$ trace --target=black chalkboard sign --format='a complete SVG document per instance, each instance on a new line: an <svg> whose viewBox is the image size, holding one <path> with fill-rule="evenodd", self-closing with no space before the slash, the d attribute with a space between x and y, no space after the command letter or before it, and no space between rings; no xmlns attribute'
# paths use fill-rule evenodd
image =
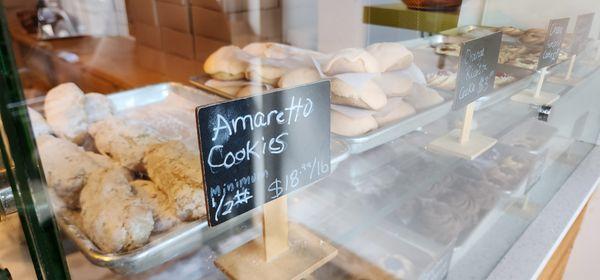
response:
<svg viewBox="0 0 600 280"><path fill-rule="evenodd" d="M596 13L590 13L586 14L580 15L577 18L574 31L574 36L573 41L571 47L571 53L576 55L580 53L585 49L591 29L595 14Z"/></svg>
<svg viewBox="0 0 600 280"><path fill-rule="evenodd" d="M328 80L316 83L257 96L197 108L196 112L209 226L214 226L305 186L328 175L330 171L330 84Z"/></svg>
<svg viewBox="0 0 600 280"><path fill-rule="evenodd" d="M569 21L569 18L564 18L560 19L551 20L548 27L546 37L544 44L544 48L540 55L537 68L538 70L542 68L550 66L556 63L559 57L561 50L563 40L566 33Z"/></svg>
<svg viewBox="0 0 600 280"><path fill-rule="evenodd" d="M457 75L456 92L453 105L453 110L457 110L462 108L481 97L487 95L493 90L496 72L496 69L502 37L501 31L496 33L465 42L461 49L460 56L459 67Z"/></svg>

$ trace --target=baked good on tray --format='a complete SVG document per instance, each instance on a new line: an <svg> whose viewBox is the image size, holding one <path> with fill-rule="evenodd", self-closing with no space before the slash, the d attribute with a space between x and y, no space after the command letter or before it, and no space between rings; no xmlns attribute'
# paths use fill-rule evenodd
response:
<svg viewBox="0 0 600 280"><path fill-rule="evenodd" d="M170 229L180 221L176 214L175 209L164 192L157 187L152 181L144 180L135 180L130 183L135 193L152 212L154 223L153 232L161 232Z"/></svg>
<svg viewBox="0 0 600 280"><path fill-rule="evenodd" d="M333 57L326 62L323 68L323 72L328 75L334 75L346 73L376 73L380 71L380 67L376 58L365 50L356 48L349 48L338 51L333 56Z"/></svg>
<svg viewBox="0 0 600 280"><path fill-rule="evenodd" d="M414 59L412 52L408 50L405 46L400 43L392 42L386 42L382 43L376 43L369 46L365 49L378 61L380 72L384 72L398 70L406 69L413 63Z"/></svg>
<svg viewBox="0 0 600 280"><path fill-rule="evenodd" d="M409 78L405 76L401 76L392 72L387 73L383 73L379 76L374 78L373 80L383 91L387 96L392 97L403 97L409 94L413 90L413 86L414 82Z"/></svg>
<svg viewBox="0 0 600 280"><path fill-rule="evenodd" d="M154 226L152 212L134 193L126 175L119 169L109 169L96 170L89 177L88 181L82 191L80 197L82 229L85 233L101 251L108 253L118 252L137 248L147 243Z"/></svg>
<svg viewBox="0 0 600 280"><path fill-rule="evenodd" d="M237 46L230 45L222 47L210 55L206 60L204 64L204 71L213 78L221 80L238 80L244 78L244 74L247 68L247 63L239 58L238 54L243 51Z"/></svg>
<svg viewBox="0 0 600 280"><path fill-rule="evenodd" d="M319 81L321 78L318 72L314 68L302 67L304 68L299 68L289 71L282 76L279 80L277 86L280 88L288 88Z"/></svg>
<svg viewBox="0 0 600 280"><path fill-rule="evenodd" d="M375 118L370 114L366 114L350 116L349 114L345 114L334 109L331 109L331 131L334 133L345 136L356 136L364 134L368 132L377 128L378 124Z"/></svg>
<svg viewBox="0 0 600 280"><path fill-rule="evenodd" d="M108 156L123 166L133 171L143 172L145 169L142 163L142 159L146 150L150 145L162 142L161 136L157 132L141 122L125 119L113 116L94 124L90 126L89 131L94 140L96 147L100 153Z"/></svg>
<svg viewBox="0 0 600 280"><path fill-rule="evenodd" d="M371 80L366 81L360 87L351 85L340 79L334 78L331 82L331 102L334 104L347 105L360 108L377 110L385 106L387 102L387 98L385 94L377 84Z"/></svg>
<svg viewBox="0 0 600 280"><path fill-rule="evenodd" d="M383 126L396 121L416 114L415 108L400 98L392 98L385 107L374 113L373 116L377 122L379 126Z"/></svg>
<svg viewBox="0 0 600 280"><path fill-rule="evenodd" d="M519 39L521 42L527 45L539 45L544 43L546 36L546 31L543 29L535 28L534 28L526 30Z"/></svg>
<svg viewBox="0 0 600 280"><path fill-rule="evenodd" d="M281 76L287 71L287 69L280 67L263 64L259 63L260 64L250 64L245 73L245 78L250 81L260 83L267 84L272 86L276 85Z"/></svg>
<svg viewBox="0 0 600 280"><path fill-rule="evenodd" d="M517 37L521 36L524 32L524 31L518 28L511 26L503 26L496 29L504 34L515 37Z"/></svg>
<svg viewBox="0 0 600 280"><path fill-rule="evenodd" d="M79 209L79 195L82 188L88 180L88 176L94 171L112 167L116 167L110 159L102 155L86 152L80 147L69 141L49 135L39 135L37 139L38 150L43 167L47 185L62 201L67 208L72 209Z"/></svg>
<svg viewBox="0 0 600 280"><path fill-rule="evenodd" d="M442 103L444 99L438 92L433 89L421 85L417 85L412 93L403 99L410 104L418 111L426 109Z"/></svg>
<svg viewBox="0 0 600 280"><path fill-rule="evenodd" d="M181 220L186 221L195 220L204 217L206 214L204 195L202 185L202 171L199 158L187 149L182 143L175 141L170 141L151 146L146 152L143 160L150 179L156 184L157 188L164 192L175 209L176 214Z"/></svg>
<svg viewBox="0 0 600 280"><path fill-rule="evenodd" d="M78 86L73 83L64 83L52 88L47 94L44 103L44 110L47 122L55 133L60 137L64 138L77 144L83 144L87 135L88 123L85 111L85 98L84 94Z"/></svg>
<svg viewBox="0 0 600 280"><path fill-rule="evenodd" d="M29 107L27 108L28 112L29 118L31 122L33 132L36 137L41 135L48 134L52 134L53 132L52 130L44 118L40 113L33 109Z"/></svg>

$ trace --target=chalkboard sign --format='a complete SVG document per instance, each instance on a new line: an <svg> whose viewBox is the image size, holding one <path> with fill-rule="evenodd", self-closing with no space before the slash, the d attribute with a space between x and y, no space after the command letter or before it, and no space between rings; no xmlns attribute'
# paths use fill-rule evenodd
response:
<svg viewBox="0 0 600 280"><path fill-rule="evenodd" d="M574 31L574 36L573 41L571 47L571 53L576 55L580 53L585 49L591 29L595 14L593 13L586 14L580 15L577 18Z"/></svg>
<svg viewBox="0 0 600 280"><path fill-rule="evenodd" d="M563 40L566 33L569 21L569 18L559 19L551 20L548 27L546 37L544 44L544 48L540 55L537 68L538 70L542 68L550 66L556 63L559 57Z"/></svg>
<svg viewBox="0 0 600 280"><path fill-rule="evenodd" d="M206 203L209 225L214 226L305 186L328 175L330 171L330 84L328 80L316 83L257 96L197 108L196 111Z"/></svg>
<svg viewBox="0 0 600 280"><path fill-rule="evenodd" d="M461 49L459 67L457 75L456 92L453 105L453 110L457 110L462 108L481 97L486 95L493 90L496 72L496 68L498 59L502 36L501 31L496 33L465 42Z"/></svg>

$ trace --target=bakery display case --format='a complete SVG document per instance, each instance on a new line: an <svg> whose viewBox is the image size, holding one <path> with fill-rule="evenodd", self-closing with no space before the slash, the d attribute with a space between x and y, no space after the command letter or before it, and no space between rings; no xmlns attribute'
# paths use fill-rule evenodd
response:
<svg viewBox="0 0 600 280"><path fill-rule="evenodd" d="M598 35L600 5L590 0L578 0L580 10L555 0L555 7L537 0L522 4L537 13L535 19L511 8L515 1L387 1L214 0L114 0L107 6L89 1L4 1L2 18L0 118L2 126L0 144L5 171L0 174L0 239L0 256L0 278L148 279L152 278L241 279L497 279L538 277L555 247L594 191L600 170L600 105L600 39ZM61 21L78 25L77 36L38 37L58 29ZM489 146L477 148L482 135L491 141ZM440 139L450 139L445 150L439 147ZM453 152L451 146L470 152L466 154Z"/></svg>

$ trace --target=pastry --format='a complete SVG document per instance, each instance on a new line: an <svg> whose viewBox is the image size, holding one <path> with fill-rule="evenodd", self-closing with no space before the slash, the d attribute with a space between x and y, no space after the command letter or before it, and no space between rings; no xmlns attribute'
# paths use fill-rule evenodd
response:
<svg viewBox="0 0 600 280"><path fill-rule="evenodd" d="M142 163L142 159L146 150L150 145L162 142L162 137L154 130L140 122L132 120L127 120L113 116L90 126L89 132L93 138L99 152L110 157L124 167L133 171L143 172L144 170Z"/></svg>
<svg viewBox="0 0 600 280"><path fill-rule="evenodd" d="M238 80L244 78L244 73L247 67L247 63L244 61L238 58L237 53L242 51L239 47L233 46L224 46L213 53L207 58L204 64L204 71L213 78L220 80Z"/></svg>
<svg viewBox="0 0 600 280"><path fill-rule="evenodd" d="M379 65L376 58L374 57L368 52L362 49L348 48L349 49L344 49L338 52L327 62L323 68L324 73L328 75L334 75L346 73L375 73L379 72Z"/></svg>
<svg viewBox="0 0 600 280"><path fill-rule="evenodd" d="M459 44L453 43L441 43L435 47L435 52L438 54L452 56L460 56L461 47Z"/></svg>
<svg viewBox="0 0 600 280"><path fill-rule="evenodd" d="M242 88L236 95L236 97L240 98L263 94L263 93L269 89L266 86L262 85L257 85L253 84L251 85L247 85Z"/></svg>
<svg viewBox="0 0 600 280"><path fill-rule="evenodd" d="M395 73L383 73L378 77L374 78L373 80L383 91L387 96L394 97L402 97L408 95L412 91L413 87L413 81L409 78L399 75Z"/></svg>
<svg viewBox="0 0 600 280"><path fill-rule="evenodd" d="M444 98L438 94L435 90L428 88L424 86L419 85L415 87L416 90L412 93L404 98L404 100L414 107L418 111L426 109L444 102Z"/></svg>
<svg viewBox="0 0 600 280"><path fill-rule="evenodd" d="M357 117L351 117L335 110L331 110L331 128L332 132L339 135L348 136L356 136L364 134L378 127L377 121L371 115L367 114Z"/></svg>
<svg viewBox="0 0 600 280"><path fill-rule="evenodd" d="M503 34L515 37L517 37L521 36L524 32L520 29L515 27L509 26L505 26L498 28L498 31L502 32Z"/></svg>
<svg viewBox="0 0 600 280"><path fill-rule="evenodd" d="M542 29L537 29L533 28L535 29L529 29L524 32L520 37L519 40L523 43L529 45L536 45L543 44L545 40L546 36L546 31Z"/></svg>
<svg viewBox="0 0 600 280"><path fill-rule="evenodd" d="M158 189L153 182L145 180L136 180L130 183L136 196L140 198L144 204L152 211L154 222L153 232L161 232L170 229L179 222L179 220L176 215L175 210L164 192Z"/></svg>
<svg viewBox="0 0 600 280"><path fill-rule="evenodd" d="M426 78L427 80L428 86L437 88L449 91L454 91L456 86L456 80L457 74L454 72L441 70L436 73L428 74Z"/></svg>
<svg viewBox="0 0 600 280"><path fill-rule="evenodd" d="M414 59L412 52L408 50L405 46L399 43L376 43L367 47L367 51L376 59L378 63L380 68L380 72L384 72L398 70L406 69L413 63Z"/></svg>
<svg viewBox="0 0 600 280"><path fill-rule="evenodd" d="M199 155L191 153L182 143L175 141L170 141L163 143L151 146L146 153L144 157L144 164L150 178L156 185L161 190L166 194L170 202L174 206L177 217L181 220L184 221L196 220L206 215L205 202L202 181L202 172Z"/></svg>
<svg viewBox="0 0 600 280"><path fill-rule="evenodd" d="M497 88L501 87L507 84L514 82L516 79L515 77L506 73L497 73L495 77L494 87Z"/></svg>
<svg viewBox="0 0 600 280"><path fill-rule="evenodd" d="M114 105L105 95L98 93L89 93L85 95L85 110L87 118L88 124L92 124L108 117L112 116L115 110Z"/></svg>
<svg viewBox="0 0 600 280"><path fill-rule="evenodd" d="M419 223L418 230L439 242L446 243L446 244L456 239L463 228L463 226L460 220L452 209L446 204L433 201L424 201L416 219Z"/></svg>
<svg viewBox="0 0 600 280"><path fill-rule="evenodd" d="M127 179L119 169L104 169L92 173L80 196L82 229L100 250L106 253L113 253L137 248L147 243L154 226L152 212L140 199L135 196Z"/></svg>
<svg viewBox="0 0 600 280"><path fill-rule="evenodd" d="M276 85L281 76L286 72L285 68L263 64L251 64L246 71L245 74L245 78L253 82L266 84L271 85Z"/></svg>
<svg viewBox="0 0 600 280"><path fill-rule="evenodd" d="M214 79L211 79L207 81L206 80L205 85L216 89L224 92L232 96L235 96L240 89L244 87L245 80L235 81L222 81Z"/></svg>
<svg viewBox="0 0 600 280"><path fill-rule="evenodd" d="M46 134L52 134L53 132L49 125L48 125L46 121L41 114L29 107L27 108L28 112L29 118L31 122L33 132L35 137Z"/></svg>
<svg viewBox="0 0 600 280"><path fill-rule="evenodd" d="M459 189L453 189L452 191L442 196L438 197L438 201L447 204L455 212L457 217L459 217L465 226L470 226L476 223L480 210L481 210L477 202L470 194Z"/></svg>
<svg viewBox="0 0 600 280"><path fill-rule="evenodd" d="M300 68L293 70L289 71L282 76L278 82L278 88L289 88L301 85L306 84L312 83L320 80L321 78L319 74L315 69L311 68Z"/></svg>
<svg viewBox="0 0 600 280"><path fill-rule="evenodd" d="M373 116L377 122L379 126L383 126L390 123L407 117L415 114L416 112L414 108L409 104L405 102L400 98L394 98L390 99L386 106L374 113Z"/></svg>
<svg viewBox="0 0 600 280"><path fill-rule="evenodd" d="M334 78L331 82L331 94L332 92L331 102L334 104L347 105L367 109L377 110L385 106L387 102L387 98L385 94L373 80L370 80L364 83L361 88L356 88L340 79Z"/></svg>
<svg viewBox="0 0 600 280"><path fill-rule="evenodd" d="M522 68L529 69L534 69L536 68L539 60L533 57L519 57L509 64Z"/></svg>
<svg viewBox="0 0 600 280"><path fill-rule="evenodd" d="M60 137L67 139L77 144L82 144L87 136L88 123L85 111L85 100L84 93L73 83L65 83L55 87L48 92L44 102L44 110L47 122L55 133Z"/></svg>
<svg viewBox="0 0 600 280"><path fill-rule="evenodd" d="M98 159L95 155L91 156L84 152L82 148L69 141L45 134L37 137L37 141L38 151L45 175L46 183L64 203L64 205L71 209L77 209L79 206L79 195L89 175L94 171L113 166L110 160L105 161L105 156L97 155L103 159Z"/></svg>

